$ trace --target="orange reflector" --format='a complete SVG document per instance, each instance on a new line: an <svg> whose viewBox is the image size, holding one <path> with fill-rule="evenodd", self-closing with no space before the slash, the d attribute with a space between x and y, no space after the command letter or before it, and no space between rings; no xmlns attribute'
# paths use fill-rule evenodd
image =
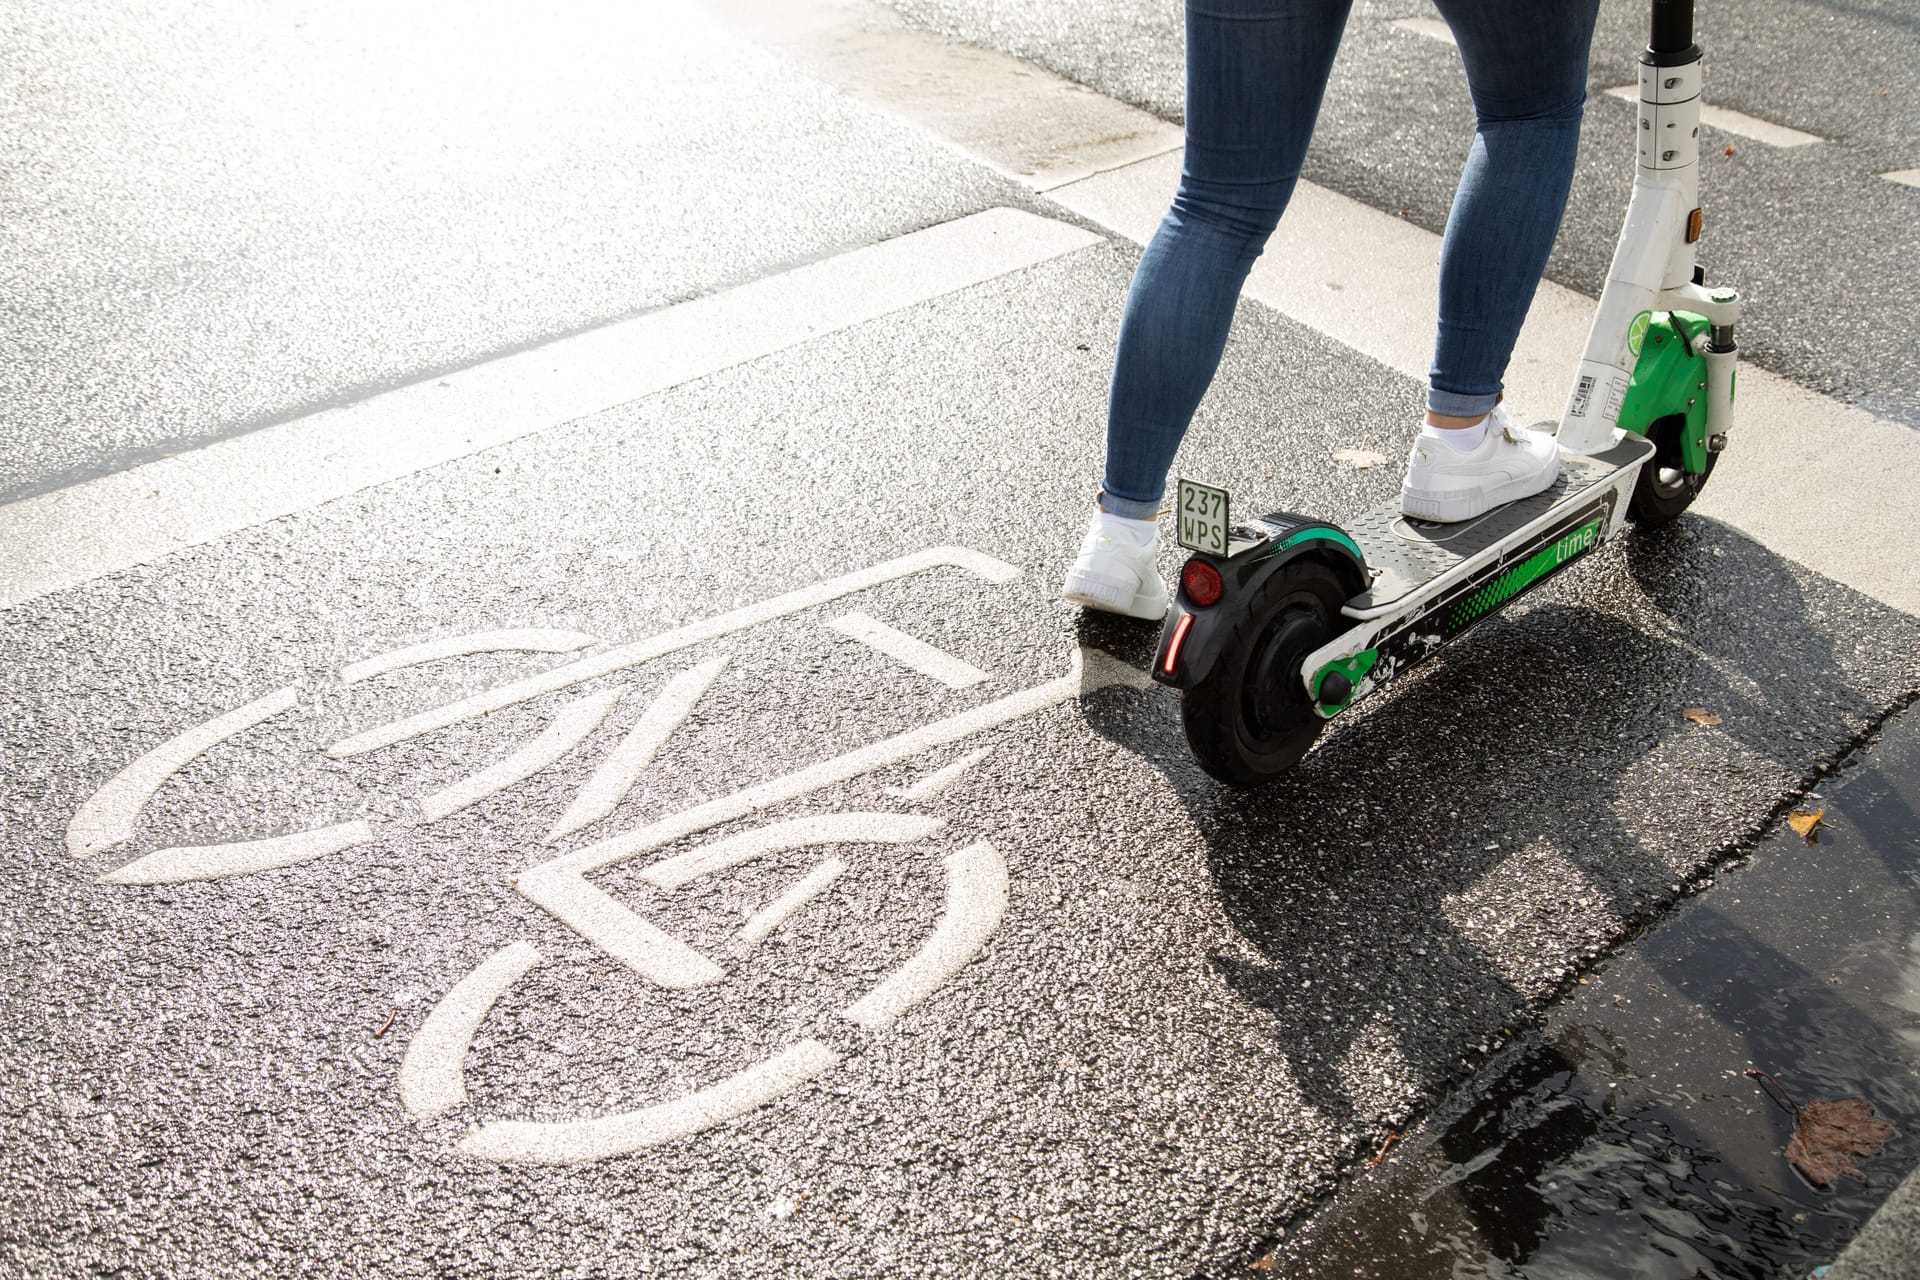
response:
<svg viewBox="0 0 1920 1280"><path fill-rule="evenodd" d="M1701 236L1703 225L1703 209L1695 208L1688 216L1686 238L1686 242L1690 244L1697 242Z"/></svg>
<svg viewBox="0 0 1920 1280"><path fill-rule="evenodd" d="M1193 614L1183 614L1176 625L1172 639L1168 646L1162 669L1164 673L1170 676L1174 674L1180 652L1194 619Z"/></svg>

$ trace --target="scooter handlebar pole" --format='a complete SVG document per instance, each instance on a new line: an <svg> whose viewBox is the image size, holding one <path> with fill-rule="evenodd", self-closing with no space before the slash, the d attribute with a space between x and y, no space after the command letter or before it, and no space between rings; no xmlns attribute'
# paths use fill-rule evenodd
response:
<svg viewBox="0 0 1920 1280"><path fill-rule="evenodd" d="M1648 51L1656 55L1667 54L1685 54L1693 48L1693 0L1651 0L1651 27Z"/></svg>
<svg viewBox="0 0 1920 1280"><path fill-rule="evenodd" d="M1688 216L1697 207L1698 123L1701 83L1701 53L1692 41L1692 0L1652 0L1652 29L1648 50L1641 56L1637 170L1632 198L1569 399L1561 417L1558 434L1562 448L1577 453L1600 453L1613 443L1618 416L1628 390L1645 325L1640 318L1655 309L1663 291L1684 287L1692 277L1694 258Z"/></svg>

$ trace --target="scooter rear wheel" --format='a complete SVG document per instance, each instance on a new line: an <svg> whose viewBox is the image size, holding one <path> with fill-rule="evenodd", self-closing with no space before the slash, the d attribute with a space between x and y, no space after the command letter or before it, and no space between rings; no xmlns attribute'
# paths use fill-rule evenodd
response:
<svg viewBox="0 0 1920 1280"><path fill-rule="evenodd" d="M1312 746L1324 723L1308 698L1301 680L1302 661L1335 634L1345 593L1336 574L1319 560L1296 559L1261 583L1243 609L1209 675L1181 695L1182 723L1191 748L1206 772L1226 783L1246 787L1267 782L1298 762Z"/></svg>

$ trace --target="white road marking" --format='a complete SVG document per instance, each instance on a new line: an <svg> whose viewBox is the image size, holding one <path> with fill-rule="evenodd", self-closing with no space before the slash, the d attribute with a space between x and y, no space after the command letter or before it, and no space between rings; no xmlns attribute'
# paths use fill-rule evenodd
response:
<svg viewBox="0 0 1920 1280"><path fill-rule="evenodd" d="M99 878L100 882L121 885L156 885L227 877L297 864L371 842L375 836L370 825L361 819L332 826L280 836L207 846L176 847L157 850Z"/></svg>
<svg viewBox="0 0 1920 1280"><path fill-rule="evenodd" d="M82 583L613 407L907 307L1100 243L1100 235L1012 208L998 207L543 346L0 508L0 607L7 607Z"/></svg>
<svg viewBox="0 0 1920 1280"><path fill-rule="evenodd" d="M297 704L297 691L290 685L166 740L121 769L80 806L67 829L67 850L73 858L86 858L131 839L140 811L167 779L209 748L292 708Z"/></svg>
<svg viewBox="0 0 1920 1280"><path fill-rule="evenodd" d="M579 874L555 867L561 858L522 873L515 884L520 892L648 981L670 989L687 989L722 980L726 972L720 965L657 926ZM733 836L665 860L642 872L642 880L665 889L679 888L694 879L773 852L827 843L902 843L923 838L941 825L939 820L898 815L854 813L793 820Z"/></svg>
<svg viewBox="0 0 1920 1280"><path fill-rule="evenodd" d="M862 613L856 611L826 622L827 627L953 689L963 689L988 680L987 673L967 662Z"/></svg>
<svg viewBox="0 0 1920 1280"><path fill-rule="evenodd" d="M1703 103L1700 108L1700 121L1702 125L1777 148L1792 148L1815 144L1825 141L1818 136L1763 120L1726 108ZM1637 104L1640 100L1640 89L1637 84L1611 88L1605 91L1608 96Z"/></svg>
<svg viewBox="0 0 1920 1280"><path fill-rule="evenodd" d="M474 633L421 643L347 665L340 670L340 679L345 684L356 683L398 670L438 660L484 652L515 651L560 653L573 651L594 644L595 637L574 631L533 628L525 628Z"/></svg>
<svg viewBox="0 0 1920 1280"><path fill-rule="evenodd" d="M893 790L891 793L913 802L921 802L938 796L991 753L991 748L979 748L965 755L906 788Z"/></svg>
<svg viewBox="0 0 1920 1280"><path fill-rule="evenodd" d="M521 940L501 949L463 978L438 1001L411 1040L399 1070L398 1087L403 1106L415 1119L428 1120L465 1104L464 1059L477 1030L501 995L543 960L533 945Z"/></svg>
<svg viewBox="0 0 1920 1280"><path fill-rule="evenodd" d="M1002 561L964 547L938 547L919 552L678 628L349 737L328 748L329 756L344 758L368 752L575 684L819 605L853 593L938 567L956 567L997 585L1015 580L1022 571Z"/></svg>
<svg viewBox="0 0 1920 1280"><path fill-rule="evenodd" d="M736 942L743 948L755 947L784 922L832 885L848 869L847 864L837 859L827 859L776 899L751 917L736 934Z"/></svg>
<svg viewBox="0 0 1920 1280"><path fill-rule="evenodd" d="M518 877L517 890L580 934L645 975L654 962L649 958L629 959L627 942L633 930L659 931L584 879L585 875L632 859L685 836L914 756L1112 685L1147 687L1151 676L1096 650L1076 647L1070 669L1064 676L974 709L672 815L639 830L614 836L538 865Z"/></svg>
<svg viewBox="0 0 1920 1280"><path fill-rule="evenodd" d="M847 94L917 124L1006 175L1039 192L1181 146L1183 130L1148 113L1113 100L1007 54L946 39L908 25L892 7L867 0L704 0L702 7L718 13L750 39L775 48Z"/></svg>
<svg viewBox="0 0 1920 1280"><path fill-rule="evenodd" d="M1906 186L1920 188L1920 169L1909 169L1907 170L1891 171L1880 175L1883 179Z"/></svg>
<svg viewBox="0 0 1920 1280"><path fill-rule="evenodd" d="M488 1160L550 1164L572 1164L626 1154L691 1135L763 1106L840 1063L842 1055L819 1041L808 1039L688 1096L617 1115L567 1122L497 1122L472 1129L458 1148L465 1155Z"/></svg>
<svg viewBox="0 0 1920 1280"><path fill-rule="evenodd" d="M674 677L582 788L546 838L549 844L609 815L631 789L667 739L690 715L694 706L728 662L724 657L704 662Z"/></svg>
<svg viewBox="0 0 1920 1280"><path fill-rule="evenodd" d="M944 825L944 819L878 812L854 812L793 819L731 836L654 863L640 873L641 880L663 889L676 889L698 879L780 851L852 843L909 844L930 836Z"/></svg>
<svg viewBox="0 0 1920 1280"><path fill-rule="evenodd" d="M1908 613L1920 613L1920 576L1912 571L1911 495L1920 491L1920 433L1830 399L1749 364L1741 367L1733 440L1692 510L1734 526L1774 552ZM1302 181L1271 243L1249 278L1246 295L1424 384L1433 346L1440 238L1403 220ZM1573 354L1584 349L1595 303L1583 295L1548 281L1541 284L1506 375L1507 397L1523 421L1557 420L1568 396ZM1176 153L1060 189L1051 197L1076 212L1143 244L1159 224L1177 185L1182 158ZM1831 512L1846 511L1850 537L1833 538Z"/></svg>
<svg viewBox="0 0 1920 1280"><path fill-rule="evenodd" d="M1457 47L1457 41L1452 31L1444 21L1438 19L1422 18L1393 19L1388 25L1403 31Z"/></svg>
<svg viewBox="0 0 1920 1280"><path fill-rule="evenodd" d="M560 710L548 727L533 740L492 765L421 798L418 805L427 819L437 820L479 802L530 777L566 755L595 730L624 692L620 687L581 697Z"/></svg>
<svg viewBox="0 0 1920 1280"><path fill-rule="evenodd" d="M980 841L948 856L948 892L946 910L924 948L842 1014L869 1031L883 1030L930 994L972 959L999 925L1009 901L1009 876L1004 860L990 842Z"/></svg>

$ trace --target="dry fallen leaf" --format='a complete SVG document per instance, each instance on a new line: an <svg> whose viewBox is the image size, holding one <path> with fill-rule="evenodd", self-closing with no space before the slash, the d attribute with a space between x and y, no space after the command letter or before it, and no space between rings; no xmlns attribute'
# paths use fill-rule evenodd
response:
<svg viewBox="0 0 1920 1280"><path fill-rule="evenodd" d="M1374 451L1362 449L1343 449L1334 452L1333 456L1336 461L1346 464L1356 470L1366 470L1385 462L1387 458L1382 454Z"/></svg>
<svg viewBox="0 0 1920 1280"><path fill-rule="evenodd" d="M1722 717L1702 707L1685 707L1681 711L1682 717L1702 726L1716 726L1722 724Z"/></svg>
<svg viewBox="0 0 1920 1280"><path fill-rule="evenodd" d="M1798 1111L1795 1135L1786 1148L1787 1159L1814 1185L1823 1189L1831 1186L1840 1176L1862 1177L1854 1156L1875 1156L1894 1131L1893 1127L1875 1116L1871 1105L1860 1099L1812 1100Z"/></svg>
<svg viewBox="0 0 1920 1280"><path fill-rule="evenodd" d="M1270 1272L1274 1270L1276 1264L1274 1254L1270 1252L1249 1265L1249 1270L1257 1272Z"/></svg>
<svg viewBox="0 0 1920 1280"><path fill-rule="evenodd" d="M1820 823L1825 812L1824 807L1816 811L1797 810L1787 818L1788 826L1810 843L1816 843L1815 829Z"/></svg>

